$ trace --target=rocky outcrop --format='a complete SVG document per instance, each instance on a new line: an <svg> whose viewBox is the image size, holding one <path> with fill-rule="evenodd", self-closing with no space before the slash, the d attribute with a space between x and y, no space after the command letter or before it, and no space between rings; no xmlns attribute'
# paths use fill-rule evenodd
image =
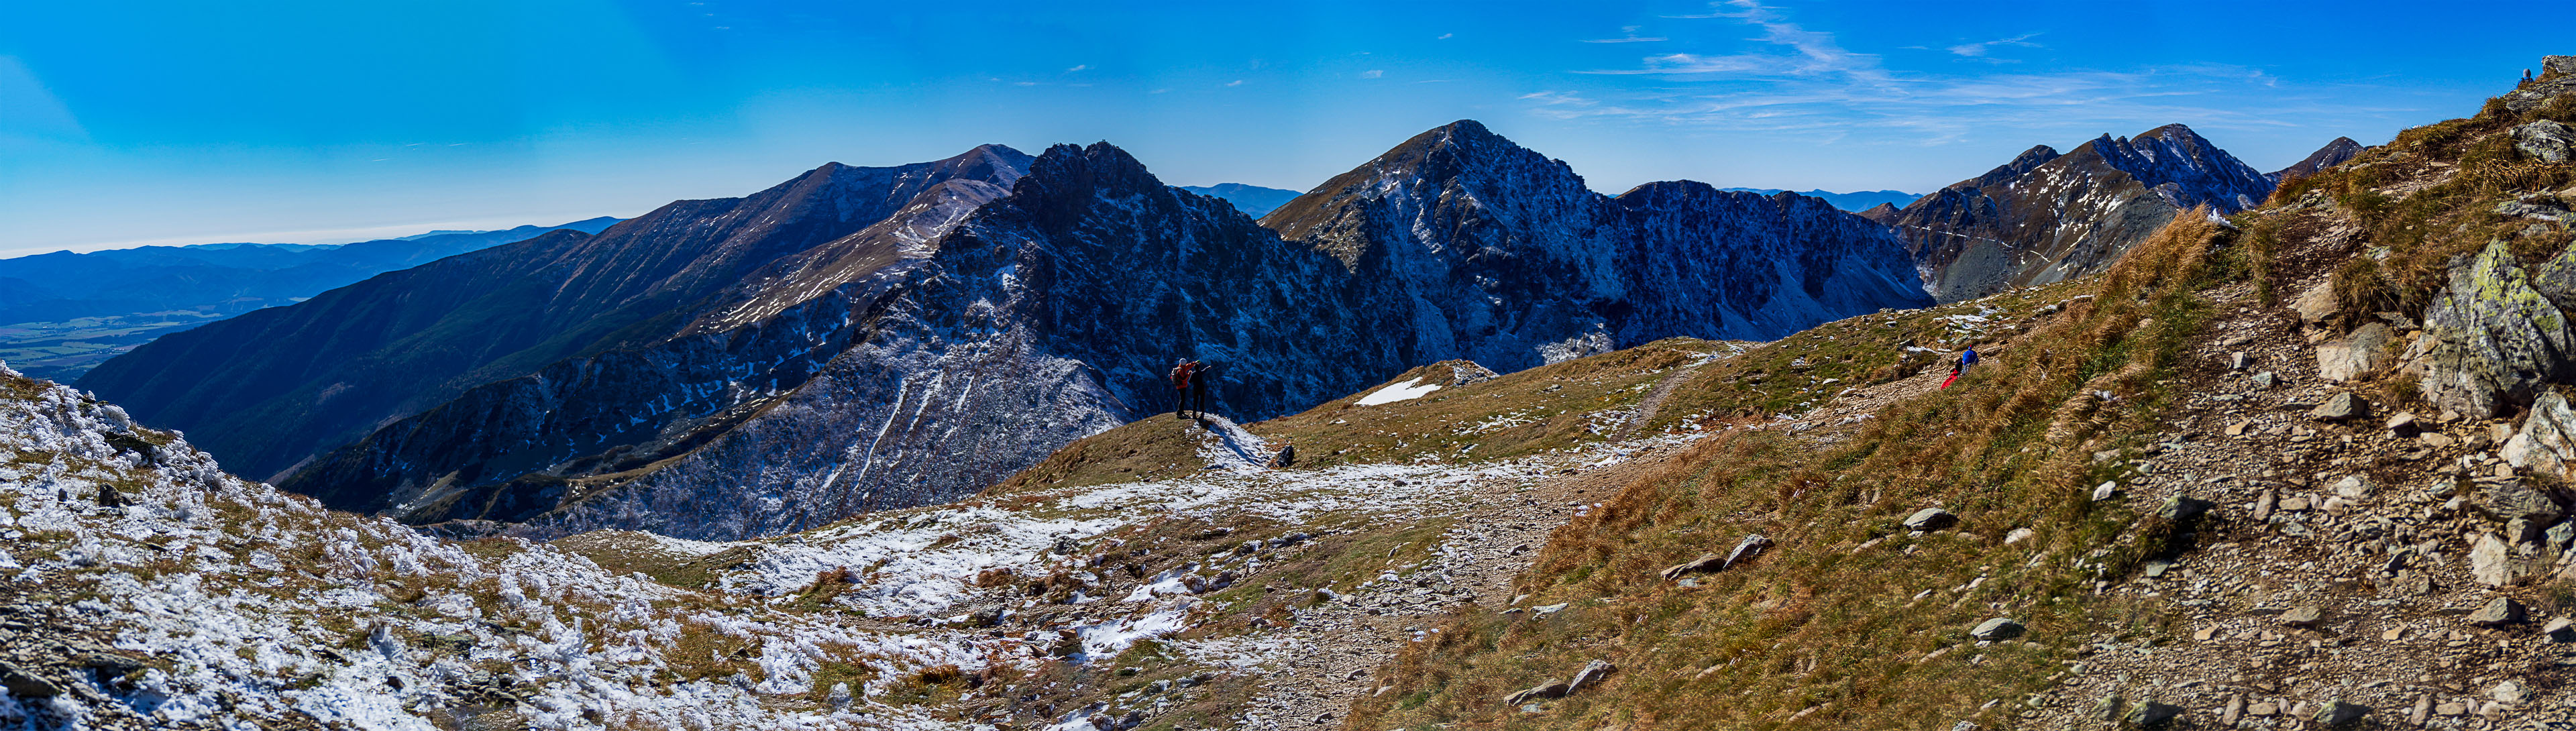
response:
<svg viewBox="0 0 2576 731"><path fill-rule="evenodd" d="M1928 290L1942 302L1971 299L2014 287L2059 281L2099 271L2184 210L2203 205L2222 215L2255 205L2273 190L2275 179L2256 171L2180 124L2155 128L2132 138L2099 137L2061 156L2047 146L2033 147L2002 166L1919 199L1885 220L1904 236Z"/></svg>
<svg viewBox="0 0 2576 731"><path fill-rule="evenodd" d="M2318 346L2317 351L2319 376L2328 381L2340 382L2350 380L2379 369L2389 360L2388 348L2394 337L2392 330L2383 323L2370 323L2344 337Z"/></svg>
<svg viewBox="0 0 2576 731"><path fill-rule="evenodd" d="M2518 432L2501 447L2499 456L2513 466L2553 476L2566 476L2571 465L2576 465L2576 409L2572 409L2564 396L2555 390L2544 393L2536 402Z"/></svg>
<svg viewBox="0 0 2576 731"><path fill-rule="evenodd" d="M2541 76L2500 97L2506 108L2517 113L2528 112L2560 96L2576 91L2576 56L2553 55L2544 57Z"/></svg>
<svg viewBox="0 0 2576 731"><path fill-rule="evenodd" d="M2425 400L2453 412L2481 418L2501 413L2508 406L2531 403L2543 382L2568 378L2576 335L2563 314L2537 289L2502 241L2496 241L2474 257L2463 256L2452 263L2448 285L2425 312L2424 334L2409 354L2409 369L2420 373L2420 390Z"/></svg>
<svg viewBox="0 0 2576 731"><path fill-rule="evenodd" d="M2540 120L2514 128L2511 133L2517 151L2526 156L2543 162L2558 163L2570 161L2571 149L2576 149L2576 129L2559 122L2548 120Z"/></svg>

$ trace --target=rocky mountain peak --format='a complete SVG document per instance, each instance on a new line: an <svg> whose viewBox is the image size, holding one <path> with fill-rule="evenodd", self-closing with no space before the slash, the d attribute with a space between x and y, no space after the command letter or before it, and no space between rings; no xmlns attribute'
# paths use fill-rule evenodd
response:
<svg viewBox="0 0 2576 731"><path fill-rule="evenodd" d="M2187 127L2179 123L2160 126L2132 137L2115 139L2106 134L2086 145L2108 165L2137 179L2180 209L2205 204L2226 214L2252 206L2270 193L2272 181Z"/></svg>
<svg viewBox="0 0 2576 731"><path fill-rule="evenodd" d="M1997 167L1980 176L1951 185L1949 189L1972 189L2005 183L2062 156L2060 152L2045 144L2028 148L2003 165Z"/></svg>
<svg viewBox="0 0 2576 731"><path fill-rule="evenodd" d="M2267 178L2277 185L2281 181L2313 174L2347 161L2364 150L2364 146L2348 137L2338 137L2292 166L2267 174Z"/></svg>

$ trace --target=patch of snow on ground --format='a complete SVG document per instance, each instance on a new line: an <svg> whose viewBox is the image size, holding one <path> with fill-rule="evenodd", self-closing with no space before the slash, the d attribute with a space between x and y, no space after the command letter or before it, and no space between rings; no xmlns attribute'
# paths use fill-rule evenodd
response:
<svg viewBox="0 0 2576 731"><path fill-rule="evenodd" d="M1355 403L1361 406L1372 406L1403 401L1421 397L1441 388L1439 384L1424 384L1419 377L1387 386L1364 396Z"/></svg>

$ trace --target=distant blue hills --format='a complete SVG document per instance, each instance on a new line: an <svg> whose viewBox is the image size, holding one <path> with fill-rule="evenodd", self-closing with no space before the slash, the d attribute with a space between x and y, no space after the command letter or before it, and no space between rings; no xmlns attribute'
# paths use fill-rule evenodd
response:
<svg viewBox="0 0 2576 731"><path fill-rule="evenodd" d="M1902 209L1922 195L1892 190L1863 191L1844 193L1832 192L1818 189L1806 191L1789 191L1802 195L1823 199L1840 209L1851 212L1860 212L1884 203ZM1775 194L1783 191L1779 189L1748 188L1733 187L1722 190Z"/></svg>
<svg viewBox="0 0 2576 731"><path fill-rule="evenodd" d="M0 359L26 374L67 382L97 363L157 336L262 308L288 304L381 274L566 228L595 234L622 219L601 217L554 226L521 226L505 230L465 232L451 231L339 245L224 243L184 246L151 246L77 253L68 250L0 260Z"/></svg>
<svg viewBox="0 0 2576 731"><path fill-rule="evenodd" d="M1301 195L1300 191L1270 188L1238 183L1224 183L1212 186L1178 186L1184 190L1215 197L1225 200L1249 216L1257 219Z"/></svg>

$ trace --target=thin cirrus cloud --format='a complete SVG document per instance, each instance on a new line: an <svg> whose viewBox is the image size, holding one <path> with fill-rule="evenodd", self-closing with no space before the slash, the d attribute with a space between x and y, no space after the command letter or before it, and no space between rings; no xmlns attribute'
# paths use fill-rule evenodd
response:
<svg viewBox="0 0 2576 731"><path fill-rule="evenodd" d="M2042 45L2028 40L2041 34L2037 33L2028 33L2019 36L1988 41L1960 44L1947 47L1947 51L1955 55L1972 58L1988 58L1991 50L1998 46L2039 47Z"/></svg>
<svg viewBox="0 0 2576 731"><path fill-rule="evenodd" d="M1369 70L1360 73L1358 77L1366 79L1374 79L1381 78L1384 74L1384 70Z"/></svg>
<svg viewBox="0 0 2576 731"><path fill-rule="evenodd" d="M1636 32L1641 26L1622 26L1623 37L1600 39L1586 39L1581 41L1587 43L1620 43L1653 42L1666 41L1670 39L1663 37L1646 37L1638 36Z"/></svg>
<svg viewBox="0 0 2576 731"><path fill-rule="evenodd" d="M1579 75L1656 76L1671 82L1655 88L1546 89L1518 97L1537 116L1554 119L1628 119L1732 131L1804 134L1832 141L1858 129L1908 131L1910 138L1930 143L1958 141L1985 130L2007 127L2032 131L2068 128L2115 129L2144 120L2178 120L2206 126L2283 126L2281 107L2258 114L2221 102L2229 94L2273 87L2278 81L2252 68L2211 64L2154 67L2122 71L2083 70L2011 74L1890 69L1880 55L1846 50L1832 33L1807 29L1780 11L1751 0L1725 0L1705 14L1671 17L1734 21L1759 30L1750 47L1733 53L1669 53L1646 56L1635 67L1578 71ZM1945 48L1958 57L1981 58L1998 46L2036 47L2030 34Z"/></svg>

